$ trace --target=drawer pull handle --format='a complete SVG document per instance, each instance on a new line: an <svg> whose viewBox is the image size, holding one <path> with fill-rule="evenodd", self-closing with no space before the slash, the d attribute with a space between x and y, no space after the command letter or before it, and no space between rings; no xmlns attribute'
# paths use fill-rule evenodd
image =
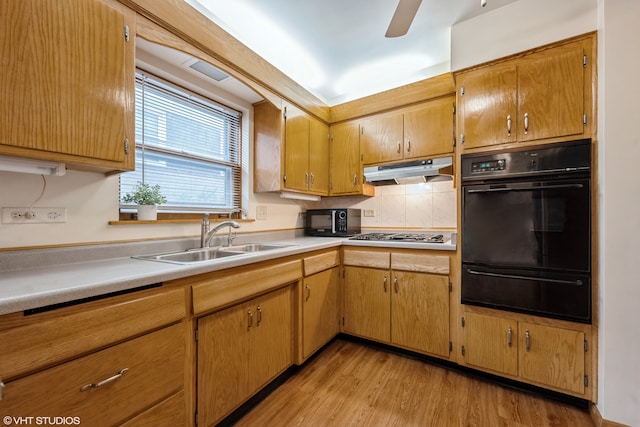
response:
<svg viewBox="0 0 640 427"><path fill-rule="evenodd" d="M311 293L311 289L309 285L307 283L306 286L305 285L307 292L307 293L305 301L308 301L310 299Z"/></svg>
<svg viewBox="0 0 640 427"><path fill-rule="evenodd" d="M257 326L259 326L262 321L262 309L260 305L258 305L257 308Z"/></svg>
<svg viewBox="0 0 640 427"><path fill-rule="evenodd" d="M99 388L120 378L130 369L128 368L124 368L121 370L116 374L97 383L93 383L87 384L81 387L80 391L86 391L93 388Z"/></svg>

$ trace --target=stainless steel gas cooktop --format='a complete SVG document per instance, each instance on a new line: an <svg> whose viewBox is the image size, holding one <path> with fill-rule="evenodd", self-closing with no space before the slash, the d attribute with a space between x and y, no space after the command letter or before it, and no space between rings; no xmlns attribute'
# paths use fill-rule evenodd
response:
<svg viewBox="0 0 640 427"><path fill-rule="evenodd" d="M348 240L387 241L410 242L419 243L421 242L426 243L444 243L444 239L442 234L405 233L366 233L353 236Z"/></svg>

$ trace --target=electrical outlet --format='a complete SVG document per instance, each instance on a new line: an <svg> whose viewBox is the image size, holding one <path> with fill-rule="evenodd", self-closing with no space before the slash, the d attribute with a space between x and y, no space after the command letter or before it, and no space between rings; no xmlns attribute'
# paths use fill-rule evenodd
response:
<svg viewBox="0 0 640 427"><path fill-rule="evenodd" d="M364 217L375 217L375 210L371 209L365 209L364 212Z"/></svg>
<svg viewBox="0 0 640 427"><path fill-rule="evenodd" d="M259 220L266 220L267 218L267 206L257 206L256 209L256 219Z"/></svg>
<svg viewBox="0 0 640 427"><path fill-rule="evenodd" d="M2 208L2 223L9 224L22 224L45 223L67 223L67 215L66 208L55 207L53 208L34 207L30 208L26 207L11 207L9 208Z"/></svg>

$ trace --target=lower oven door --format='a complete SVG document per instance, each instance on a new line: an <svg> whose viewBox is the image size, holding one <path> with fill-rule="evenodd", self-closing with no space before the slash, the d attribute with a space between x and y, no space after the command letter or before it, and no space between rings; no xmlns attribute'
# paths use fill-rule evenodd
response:
<svg viewBox="0 0 640 427"><path fill-rule="evenodd" d="M525 313L584 323L591 323L591 289L590 276L586 274L577 274L479 266L471 264L463 264L462 273L462 303Z"/></svg>

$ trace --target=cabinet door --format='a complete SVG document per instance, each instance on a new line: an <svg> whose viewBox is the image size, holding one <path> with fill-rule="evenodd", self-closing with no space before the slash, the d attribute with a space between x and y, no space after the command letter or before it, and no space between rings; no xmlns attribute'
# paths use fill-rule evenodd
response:
<svg viewBox="0 0 640 427"><path fill-rule="evenodd" d="M394 271L392 288L391 325L391 341L399 345L445 357L449 357L449 343L450 339L449 328L450 321L449 312L449 302L448 277L430 274Z"/></svg>
<svg viewBox="0 0 640 427"><path fill-rule="evenodd" d="M31 150L46 159L47 155L41 152L56 153L123 163L126 159L124 148L125 137L129 137L131 153L133 150L133 134L124 135L133 128L133 112L128 98L133 99L133 65L127 73L128 57L133 51L133 42L126 42L124 14L98 0L67 0L62 6L59 0L7 0L0 2L0 26L2 33L0 44L0 89L3 95L0 105L0 145L18 147ZM10 154L24 152L7 150L0 147L0 151Z"/></svg>
<svg viewBox="0 0 640 427"><path fill-rule="evenodd" d="M254 312L252 331L251 357L248 375L250 394L256 391L281 373L292 364L293 356L292 329L292 298L289 286L269 293L253 301L251 307Z"/></svg>
<svg viewBox="0 0 640 427"><path fill-rule="evenodd" d="M309 178L309 137L310 121L308 116L300 110L290 105L286 107L285 130L285 139L284 184L285 188L303 191L306 191Z"/></svg>
<svg viewBox="0 0 640 427"><path fill-rule="evenodd" d="M328 126L321 122L311 118L310 125L309 148L309 157L308 161L309 167L309 183L308 190L314 194L329 195L329 131Z"/></svg>
<svg viewBox="0 0 640 427"><path fill-rule="evenodd" d="M303 306L303 357L306 358L338 334L339 330L338 307L338 301L339 267L334 268L315 274L304 279Z"/></svg>
<svg viewBox="0 0 640 427"><path fill-rule="evenodd" d="M516 321L490 316L469 313L465 313L464 317L465 321L463 330L464 338L464 362L469 365L491 370L500 373L516 376L518 372L518 353L517 349L518 341L517 337L518 329Z"/></svg>
<svg viewBox="0 0 640 427"><path fill-rule="evenodd" d="M504 65L484 68L468 72L457 77L458 111L458 130L465 149L507 143L516 141L517 101L516 89L517 81L517 74L515 65Z"/></svg>
<svg viewBox="0 0 640 427"><path fill-rule="evenodd" d="M573 135L581 135L584 131L583 117L584 111L584 72L582 42L577 42L545 51L531 57L518 66L518 140L521 141Z"/></svg>
<svg viewBox="0 0 640 427"><path fill-rule="evenodd" d="M519 328L519 362L520 376L525 379L539 383L582 394L585 390L584 383L585 366L584 343L584 333L582 332L525 323L520 323Z"/></svg>
<svg viewBox="0 0 640 427"><path fill-rule="evenodd" d="M346 266L344 284L344 328L345 332L380 341L390 342L390 285L391 281L389 271L360 267Z"/></svg>
<svg viewBox="0 0 640 427"><path fill-rule="evenodd" d="M255 309L247 303L229 308L202 318L198 320L197 377L197 401L199 424L209 426L219 421L237 407L250 393L249 357L251 344L250 339L252 322L255 322Z"/></svg>
<svg viewBox="0 0 640 427"><path fill-rule="evenodd" d="M331 133L330 174L330 195L360 194L361 184L362 168L360 160L360 129L358 123L351 122L331 126Z"/></svg>
<svg viewBox="0 0 640 427"><path fill-rule="evenodd" d="M363 159L363 164L373 164L395 160L399 160L403 158L403 113L392 114L376 116L366 120L362 124L361 136Z"/></svg>
<svg viewBox="0 0 640 427"><path fill-rule="evenodd" d="M404 159L423 158L431 156L452 153L454 136L454 113L455 97L451 96L429 102L419 107L404 112Z"/></svg>

